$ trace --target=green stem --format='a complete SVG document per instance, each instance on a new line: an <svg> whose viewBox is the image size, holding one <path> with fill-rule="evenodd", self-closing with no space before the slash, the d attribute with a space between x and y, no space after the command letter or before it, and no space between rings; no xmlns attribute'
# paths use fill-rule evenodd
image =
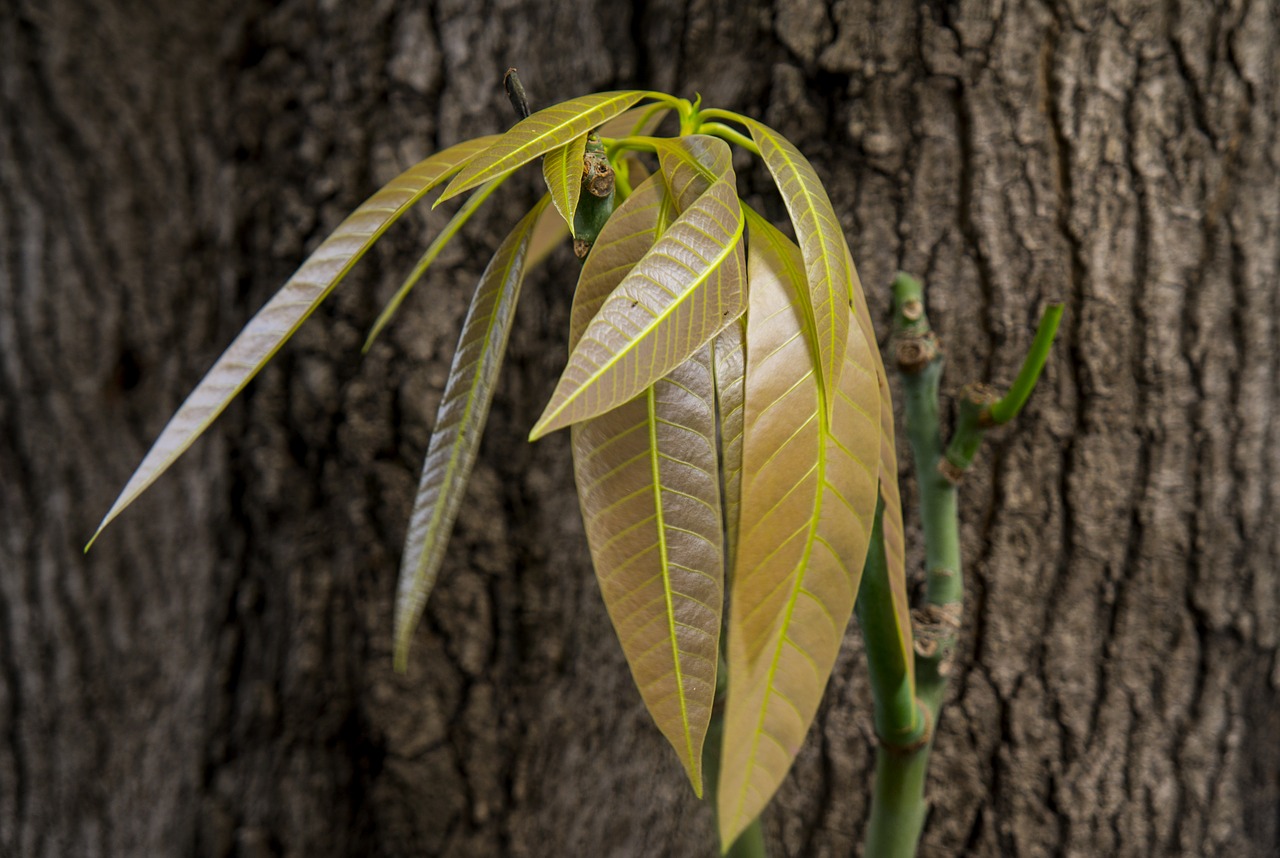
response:
<svg viewBox="0 0 1280 858"><path fill-rule="evenodd" d="M1063 303L1056 303L1048 305L1042 316L1032 345L1014 382L1006 395L990 407L989 418L992 424L1004 424L1016 417L1032 392L1046 362L1057 332L1063 312Z"/></svg>
<svg viewBox="0 0 1280 858"><path fill-rule="evenodd" d="M883 744L899 747L918 745L925 736L925 719L920 713L907 667L902 658L898 619L893 602L883 539L882 520L883 503L877 505L871 540L857 597L856 608L859 628L863 636L873 695L875 729Z"/></svg>
<svg viewBox="0 0 1280 858"><path fill-rule="evenodd" d="M937 469L944 453L939 420L938 390L944 361L924 310L922 285L913 278L900 274L893 283L896 356L905 394L906 429L919 481L922 525L926 546L927 606L917 614L914 647L916 655L916 695L922 716L920 729L902 741L882 731L865 851L865 855L889 858L914 857L927 810L924 791L929 758L947 678L946 662L955 640L963 591L960 562L956 488Z"/></svg>
<svg viewBox="0 0 1280 858"><path fill-rule="evenodd" d="M883 746L878 748L875 781L872 799L872 811L868 826L864 855L879 858L913 858L923 826L927 804L923 798L931 742L908 751L901 751Z"/></svg>

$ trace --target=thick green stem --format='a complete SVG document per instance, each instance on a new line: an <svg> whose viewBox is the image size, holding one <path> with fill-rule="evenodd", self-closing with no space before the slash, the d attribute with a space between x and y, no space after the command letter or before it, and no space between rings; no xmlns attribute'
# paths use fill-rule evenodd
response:
<svg viewBox="0 0 1280 858"><path fill-rule="evenodd" d="M856 601L857 624L863 636L873 694L875 730L882 742L895 747L908 747L920 744L924 740L926 720L919 710L911 679L902 657L897 615L893 602L883 539L882 522L882 505L878 503L871 541Z"/></svg>
<svg viewBox="0 0 1280 858"><path fill-rule="evenodd" d="M879 858L914 858L927 807L923 796L931 744L927 744L908 751L902 751L882 746L877 749L877 762L871 816L868 825L864 855Z"/></svg>

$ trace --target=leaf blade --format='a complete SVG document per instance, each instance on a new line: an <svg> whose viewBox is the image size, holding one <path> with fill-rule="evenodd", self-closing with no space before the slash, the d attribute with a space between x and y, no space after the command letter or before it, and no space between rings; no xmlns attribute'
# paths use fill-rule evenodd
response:
<svg viewBox="0 0 1280 858"><path fill-rule="evenodd" d="M404 670L413 632L422 613L444 557L444 552L474 464L509 334L524 275L527 252L534 226L550 201L546 196L522 219L503 242L485 270L468 311L427 452L407 533L398 586L395 625L395 663L398 670Z"/></svg>
<svg viewBox="0 0 1280 858"><path fill-rule="evenodd" d="M574 217L581 194L582 186L584 157L588 134L584 133L572 141L546 154L543 161L544 180L551 194L553 204L569 227L572 236L574 232Z"/></svg>
<svg viewBox="0 0 1280 858"><path fill-rule="evenodd" d="M801 253L785 236L753 214L749 216L750 307L747 316L747 359L742 501L737 557L731 580L728 659L730 675L725 724L725 754L718 793L722 843L730 844L760 811L788 772L818 707L852 610L874 516L880 432L879 401L872 359L860 328L850 327L836 401L829 410L814 368L816 351L804 332L810 322L802 307L805 278Z"/></svg>
<svg viewBox="0 0 1280 858"><path fill-rule="evenodd" d="M250 320L174 414L126 484L86 547L86 552L103 530L185 452L321 303L386 229L432 188L449 177L497 138L491 136L465 141L432 156L401 173L347 216L269 301Z"/></svg>
<svg viewBox="0 0 1280 858"><path fill-rule="evenodd" d="M575 472L584 522L602 595L644 703L684 767L696 794L702 797L702 749L714 702L723 595L723 552L715 446L714 392L708 344L700 351L634 399L613 410L572 427Z"/></svg>
<svg viewBox="0 0 1280 858"><path fill-rule="evenodd" d="M519 167L608 121L648 95L645 91L615 91L582 96L541 110L520 121L465 167L442 192L439 202L443 201Z"/></svg>

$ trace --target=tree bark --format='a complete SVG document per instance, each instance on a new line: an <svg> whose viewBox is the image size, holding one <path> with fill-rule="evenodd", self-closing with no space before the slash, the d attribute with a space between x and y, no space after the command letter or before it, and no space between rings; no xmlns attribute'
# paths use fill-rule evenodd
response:
<svg viewBox="0 0 1280 858"><path fill-rule="evenodd" d="M961 493L968 592L962 655L935 749L924 856L1275 855L1280 849L1280 577L1280 318L1280 18L1264 0L981 2L650 0L643 2L302 2L10 0L0 21L0 855L380 856L715 855L713 825L640 705L590 573L564 432L531 446L524 439L562 368L575 262L563 251L527 286L481 459L406 676L391 671L391 617L398 558L422 456L464 311L483 259L536 194L533 174L484 211L365 360L358 347L379 306L444 216L424 213L393 231L183 460L83 556L79 550L169 415L242 325L349 209L404 167L441 146L511 124L500 75L517 65L537 107L589 91L642 85L760 116L807 151L832 192L882 331L896 269L922 276L949 361L944 387L1011 380L1045 301L1064 299L1069 317L1040 389L1016 425L993 434ZM841 856L859 853L873 760L870 701L856 633L852 628L813 733L764 823L775 855ZM758 167L743 176L765 210L782 213Z"/></svg>

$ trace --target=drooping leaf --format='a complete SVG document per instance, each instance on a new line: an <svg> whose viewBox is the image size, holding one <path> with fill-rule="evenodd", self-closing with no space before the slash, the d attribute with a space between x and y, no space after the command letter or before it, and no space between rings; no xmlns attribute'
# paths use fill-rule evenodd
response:
<svg viewBox="0 0 1280 858"><path fill-rule="evenodd" d="M400 174L350 214L246 325L172 417L118 497L90 541L90 546L104 528L142 493L195 441L291 336L389 226L423 196L496 140L492 135L460 143L430 157Z"/></svg>
<svg viewBox="0 0 1280 858"><path fill-rule="evenodd" d="M572 427L575 476L594 565L605 603L642 697L657 726L672 745L699 796L702 788L701 752L714 698L716 660L723 599L723 575L715 449L715 419L709 348L703 350L623 406ZM656 240L672 213L661 177L654 176L638 187L607 223L582 271L571 316L570 347L576 346L606 298Z"/></svg>
<svg viewBox="0 0 1280 858"><path fill-rule="evenodd" d="M586 530L604 600L640 693L658 728L670 742L700 797L702 793L701 761L703 744L713 704L723 598L723 552L715 441L715 411L709 344L632 400L611 411L573 426L575 473Z"/></svg>
<svg viewBox="0 0 1280 858"><path fill-rule="evenodd" d="M738 550L732 575L728 632L729 693L726 711L724 753L718 797L722 842L728 845L761 810L788 772L819 705L852 611L874 519L880 436L879 401L873 358L859 327L850 325L834 405L829 412L815 371L816 351L805 332L811 323L804 311L805 278L800 250L774 228L750 212L749 256L750 306L747 318L747 355L742 494Z"/></svg>
<svg viewBox="0 0 1280 858"><path fill-rule="evenodd" d="M661 170L677 209L682 212L691 206L712 184L723 176L732 175L731 151L725 141L706 135L689 135L679 138L654 140L654 144Z"/></svg>
<svg viewBox="0 0 1280 858"><path fill-rule="evenodd" d="M543 174L553 202L557 210L573 232L574 215L577 209L582 190L583 170L583 162L588 136L585 132L566 144L547 153L543 161Z"/></svg>
<svg viewBox="0 0 1280 858"><path fill-rule="evenodd" d="M484 185L471 195L429 245L377 318L368 335L361 351L367 353L379 334L391 320L409 294L446 246L484 202L501 184L503 180L499 179Z"/></svg>
<svg viewBox="0 0 1280 858"><path fill-rule="evenodd" d="M483 274L465 320L428 449L407 534L399 581L395 625L395 662L398 670L405 667L412 635L436 579L475 459L524 277L527 250L534 227L550 199L544 196L503 241Z"/></svg>
<svg viewBox="0 0 1280 858"><path fill-rule="evenodd" d="M806 303L818 345L820 378L829 406L835 401L832 395L838 383L850 319L852 274L847 262L847 248L842 229L825 189L809 161L795 146L771 128L743 116L743 121L760 151L789 212L804 259L808 285Z"/></svg>
<svg viewBox="0 0 1280 858"><path fill-rule="evenodd" d="M443 191L440 202L517 168L552 150L568 143L619 114L647 95L644 91L618 91L593 94L573 99L539 111L520 121L463 169Z"/></svg>
<svg viewBox="0 0 1280 858"><path fill-rule="evenodd" d="M716 336L713 350L718 418L720 425L720 446L722 494L724 499L727 566L731 569L736 555L741 495L746 356L745 347L745 321L741 318Z"/></svg>
<svg viewBox="0 0 1280 858"><path fill-rule="evenodd" d="M745 309L741 239L743 221L732 170L726 159L724 172L680 214L647 254L636 264L603 304L572 353L551 400L529 437L533 440L556 429L605 412L631 399L682 362L737 318Z"/></svg>
<svg viewBox="0 0 1280 858"><path fill-rule="evenodd" d="M855 319L870 346L875 365L880 399L881 443L878 475L879 493L883 502L882 529L890 591L897 620L899 666L906 675L908 688L915 688L913 638L905 565L905 536L901 498L899 489L894 416L888 377L877 341L866 298L852 259L846 247L846 259L852 278Z"/></svg>

